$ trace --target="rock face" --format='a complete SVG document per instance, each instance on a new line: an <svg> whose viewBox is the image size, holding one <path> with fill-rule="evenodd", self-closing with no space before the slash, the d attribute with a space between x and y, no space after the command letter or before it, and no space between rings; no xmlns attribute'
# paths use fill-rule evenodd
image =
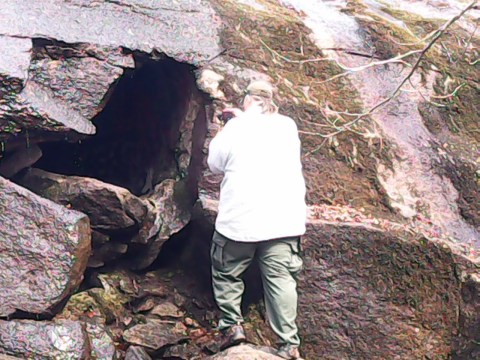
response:
<svg viewBox="0 0 480 360"><path fill-rule="evenodd" d="M90 349L88 339L85 331L81 323L70 321L56 322L58 323L21 320L17 321L6 321L0 320L0 350L6 353L24 358L53 359L88 359L90 354Z"/></svg>
<svg viewBox="0 0 480 360"><path fill-rule="evenodd" d="M300 280L300 326L307 358L440 358L473 359L478 357L480 224L478 96L478 7L466 13L423 55L418 67L397 94L396 89L408 75L431 37L426 37L467 6L455 0L439 4L402 0L380 4L365 0L338 2L285 0L271 1L250 0L110 1L38 1L4 0L0 12L0 106L0 173L11 176L36 162L42 168L74 177L36 172L36 178L52 180L54 185L27 184L41 195L88 213L96 232L91 267L100 267L127 257L132 268L144 269L154 262L167 240L181 231L189 240L177 247L197 275L196 283L209 282L208 244L215 216L221 177L210 174L204 162L209 142L221 128L215 115L223 106L240 106L244 87L253 79L269 79L276 85L275 102L297 123L303 147L302 159L312 214L305 240L305 270ZM55 240L64 225L68 234L61 238L61 258L44 266L53 274L63 271L62 286L37 286L38 275L26 271L25 289L50 289L48 300L8 301L0 305L0 315L12 313L19 303L25 312L44 312L66 295L86 260L85 254L74 266L71 256L88 241L80 237L75 215L2 180L0 187L16 190L0 193L0 235L7 234L6 251L0 252L0 266L16 269L11 243L31 251L30 239L44 239L37 225L53 233L51 214L55 213ZM124 297L106 286L88 290L87 303L108 303L108 323L123 317ZM150 330L142 340L131 323L124 338L133 343L148 342L153 350L166 344ZM146 284L137 292L163 292ZM40 203L43 216L24 223L38 212ZM58 243L48 234L48 247ZM11 282L3 286L13 297ZM42 152L27 153L38 144Z"/></svg>
<svg viewBox="0 0 480 360"><path fill-rule="evenodd" d="M83 214L65 208L42 198L4 179L0 178L0 266L0 291L2 295L0 306L0 316L6 316L18 310L39 314L45 313L67 296L82 280L90 250L90 230L88 218Z"/></svg>

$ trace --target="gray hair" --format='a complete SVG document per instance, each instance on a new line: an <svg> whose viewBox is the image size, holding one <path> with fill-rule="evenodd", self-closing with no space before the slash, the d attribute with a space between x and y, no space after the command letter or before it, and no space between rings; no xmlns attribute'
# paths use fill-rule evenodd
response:
<svg viewBox="0 0 480 360"><path fill-rule="evenodd" d="M276 104L274 103L272 99L261 96L247 94L244 99L243 103L249 102L249 101L259 106L261 109L262 114L274 114L278 112L278 108Z"/></svg>

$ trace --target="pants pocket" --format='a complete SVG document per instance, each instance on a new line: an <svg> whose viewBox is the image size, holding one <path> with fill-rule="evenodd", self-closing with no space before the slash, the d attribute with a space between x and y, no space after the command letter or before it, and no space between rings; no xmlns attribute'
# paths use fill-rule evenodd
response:
<svg viewBox="0 0 480 360"><path fill-rule="evenodd" d="M210 251L212 266L216 268L222 268L224 265L224 249L228 239L223 236L217 232L215 231L212 239L211 252Z"/></svg>
<svg viewBox="0 0 480 360"><path fill-rule="evenodd" d="M301 241L299 236L296 241L292 241L289 243L291 248L291 258L289 266L289 270L292 275L297 275L303 268L303 260L301 256Z"/></svg>

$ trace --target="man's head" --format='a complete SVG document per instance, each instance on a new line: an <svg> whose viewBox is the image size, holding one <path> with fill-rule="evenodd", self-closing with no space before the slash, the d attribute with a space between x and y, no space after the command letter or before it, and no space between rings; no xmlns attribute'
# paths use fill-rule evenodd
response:
<svg viewBox="0 0 480 360"><path fill-rule="evenodd" d="M275 113L279 110L273 101L273 88L271 84L265 81L259 80L250 83L246 90L246 95L243 104L245 111L252 107L259 107L262 113L270 114Z"/></svg>

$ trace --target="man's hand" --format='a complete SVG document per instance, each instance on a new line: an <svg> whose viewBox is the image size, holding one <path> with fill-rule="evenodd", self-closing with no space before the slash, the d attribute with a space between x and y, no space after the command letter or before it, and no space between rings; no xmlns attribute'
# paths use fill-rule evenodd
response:
<svg viewBox="0 0 480 360"><path fill-rule="evenodd" d="M225 122L235 117L236 117L240 116L243 112L243 111L237 108L225 108L222 112L221 119Z"/></svg>

